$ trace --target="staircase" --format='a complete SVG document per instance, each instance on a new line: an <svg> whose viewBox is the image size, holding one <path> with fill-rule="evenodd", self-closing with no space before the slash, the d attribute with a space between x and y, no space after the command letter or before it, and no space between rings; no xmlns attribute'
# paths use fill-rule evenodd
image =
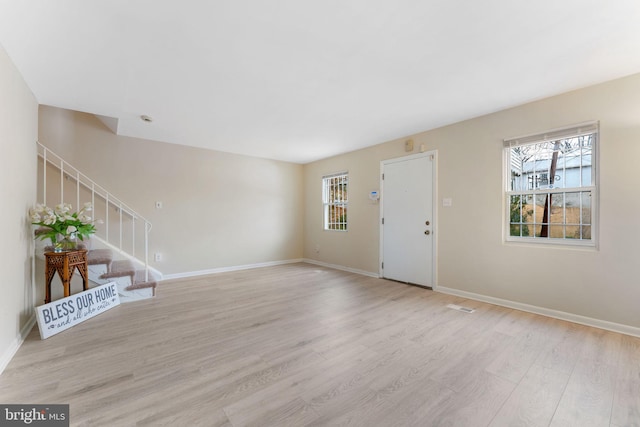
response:
<svg viewBox="0 0 640 427"><path fill-rule="evenodd" d="M109 249L93 249L88 251L87 255L89 280L99 285L110 282L116 282L121 302L127 302L154 297L157 284L157 277L153 272L149 272L149 277L145 277L145 271L136 268L135 263L129 259L113 260L113 251Z"/></svg>
<svg viewBox="0 0 640 427"><path fill-rule="evenodd" d="M102 222L99 226L96 222L96 232L88 241L80 242L78 246L87 250L89 281L96 285L101 285L110 282L116 282L121 302L129 302L154 297L158 281L162 277L161 273L149 266L148 257L148 237L152 224L121 201L53 152L38 142L39 173L39 199L45 205L52 206L62 202L68 203L77 208L87 201L91 201L94 208L93 215L94 219ZM54 248L41 244L36 246L36 255L41 259L44 252ZM34 234L39 234L39 228Z"/></svg>

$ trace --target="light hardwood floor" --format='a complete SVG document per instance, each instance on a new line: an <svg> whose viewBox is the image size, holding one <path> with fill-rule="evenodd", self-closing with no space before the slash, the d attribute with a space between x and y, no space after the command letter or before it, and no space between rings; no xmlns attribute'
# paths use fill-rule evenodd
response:
<svg viewBox="0 0 640 427"><path fill-rule="evenodd" d="M155 299L122 305L58 335L41 342L36 326L0 378L0 403L69 403L73 426L250 426L356 425L361 426L640 426L640 339L487 304L440 294L416 287L305 264L292 264L162 283ZM450 302L477 309L471 315L446 308Z"/></svg>

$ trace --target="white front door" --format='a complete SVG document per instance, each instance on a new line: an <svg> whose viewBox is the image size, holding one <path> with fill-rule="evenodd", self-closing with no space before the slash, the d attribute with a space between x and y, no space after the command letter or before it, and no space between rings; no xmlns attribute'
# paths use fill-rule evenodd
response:
<svg viewBox="0 0 640 427"><path fill-rule="evenodd" d="M381 162L382 178L382 199L381 265L382 277L403 282L432 287L434 276L433 272L434 258L434 210L435 166L436 152L430 152Z"/></svg>

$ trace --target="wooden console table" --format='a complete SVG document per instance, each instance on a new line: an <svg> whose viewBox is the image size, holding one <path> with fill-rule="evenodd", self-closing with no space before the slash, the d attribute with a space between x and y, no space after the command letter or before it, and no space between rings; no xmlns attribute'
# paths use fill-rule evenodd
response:
<svg viewBox="0 0 640 427"><path fill-rule="evenodd" d="M87 252L86 248L77 250L58 252L45 252L46 263L45 267L46 287L45 303L51 302L51 281L57 271L62 282L64 290L64 297L70 296L70 285L74 270L77 269L83 280L83 290L88 290L88 275Z"/></svg>

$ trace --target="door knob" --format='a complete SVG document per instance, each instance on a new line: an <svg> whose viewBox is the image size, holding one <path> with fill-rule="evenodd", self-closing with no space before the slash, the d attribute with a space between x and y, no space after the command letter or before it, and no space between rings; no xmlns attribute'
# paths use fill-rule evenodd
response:
<svg viewBox="0 0 640 427"><path fill-rule="evenodd" d="M429 235L431 233L429 232L431 231L428 230L424 231L425 236L426 235Z"/></svg>

